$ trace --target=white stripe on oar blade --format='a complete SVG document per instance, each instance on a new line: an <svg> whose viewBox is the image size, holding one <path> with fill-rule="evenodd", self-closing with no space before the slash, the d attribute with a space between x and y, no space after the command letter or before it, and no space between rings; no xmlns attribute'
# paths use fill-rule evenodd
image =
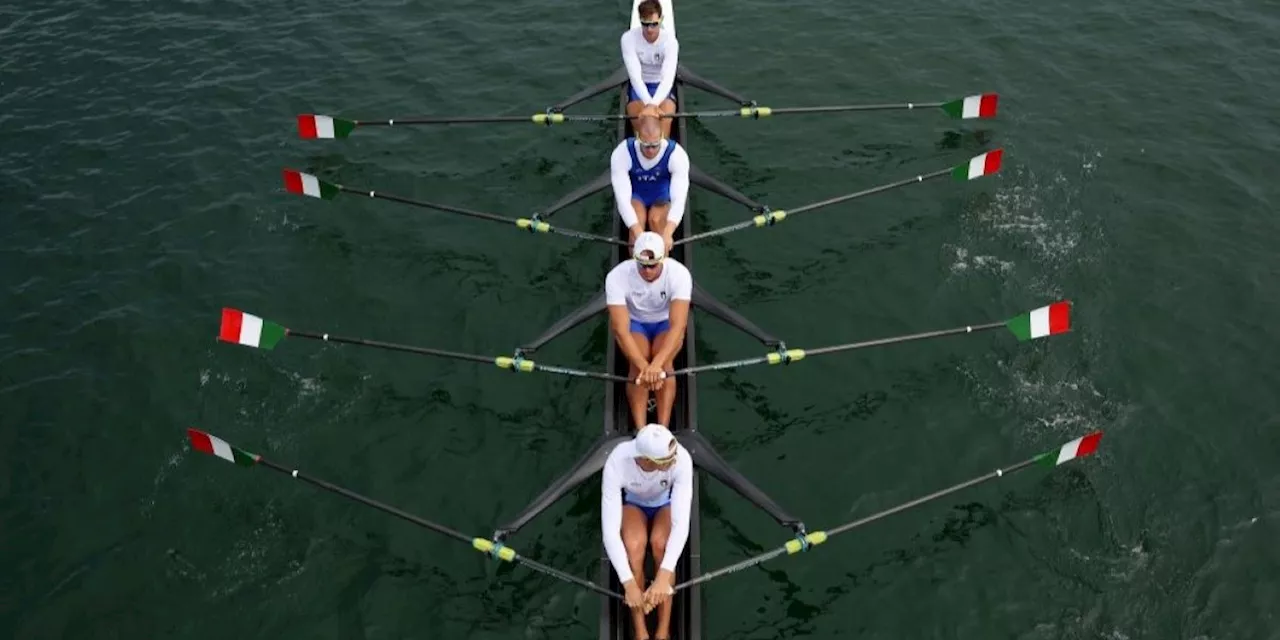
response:
<svg viewBox="0 0 1280 640"><path fill-rule="evenodd" d="M255 347L259 346L262 332L263 322L262 318L245 313L243 316L240 335L240 344Z"/></svg>
<svg viewBox="0 0 1280 640"><path fill-rule="evenodd" d="M982 176L985 168L986 157L985 153L971 159L969 165L968 178L971 179Z"/></svg>
<svg viewBox="0 0 1280 640"><path fill-rule="evenodd" d="M303 188L303 193L308 196L319 198L321 197L320 183L317 177L313 175L305 173L300 173L301 180Z"/></svg>
<svg viewBox="0 0 1280 640"><path fill-rule="evenodd" d="M314 118L317 138L335 138L333 118L329 116L317 115ZM968 103L966 101L966 111L968 107Z"/></svg>
<svg viewBox="0 0 1280 640"><path fill-rule="evenodd" d="M963 104L963 109L962 118L967 119L979 117L982 98L981 94L976 96L970 96L965 98Z"/></svg>
<svg viewBox="0 0 1280 640"><path fill-rule="evenodd" d="M1050 318L1049 307L1046 306L1032 311L1030 315L1030 329L1032 338L1038 338L1050 335Z"/></svg>
<svg viewBox="0 0 1280 640"><path fill-rule="evenodd" d="M1080 437L1062 446L1055 464L1061 464L1064 462L1075 458L1077 450L1085 437Z"/></svg>
<svg viewBox="0 0 1280 640"><path fill-rule="evenodd" d="M207 433L208 437L213 447L213 453L218 457L234 463L235 459L231 446L226 442L217 437Z"/></svg>

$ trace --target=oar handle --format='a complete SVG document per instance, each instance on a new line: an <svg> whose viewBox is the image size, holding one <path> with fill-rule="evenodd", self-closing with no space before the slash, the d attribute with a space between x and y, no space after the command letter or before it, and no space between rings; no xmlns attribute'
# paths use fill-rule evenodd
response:
<svg viewBox="0 0 1280 640"><path fill-rule="evenodd" d="M473 538L447 527L426 520L397 508L359 494L297 470L286 467L259 456L258 463L277 471L308 483L320 488L356 501L425 528L450 537L470 545Z"/></svg>

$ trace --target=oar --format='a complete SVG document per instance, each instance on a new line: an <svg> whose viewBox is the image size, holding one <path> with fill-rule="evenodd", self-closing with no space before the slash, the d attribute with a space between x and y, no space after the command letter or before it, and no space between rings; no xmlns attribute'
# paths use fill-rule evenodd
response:
<svg viewBox="0 0 1280 640"><path fill-rule="evenodd" d="M547 126L569 122L589 122L616 121L629 117L622 114L574 115L549 111L528 116L469 116L421 117L361 120L350 119L314 114L299 114L297 118L299 136L304 139L324 139L347 138L358 127L383 126L389 127L400 126L499 123L530 123Z"/></svg>
<svg viewBox="0 0 1280 640"><path fill-rule="evenodd" d="M1000 469L866 517L839 526L825 531L815 531L788 541L780 547L727 567L703 574L698 577L675 586L675 591L706 582L717 577L742 570L783 555L791 555L807 550L812 546L822 544L837 535L886 517L935 500L976 485L1014 473L1037 463L1056 466L1077 458L1088 456L1095 451L1102 436L1102 431L1097 431L1072 441L1055 450L1043 453L1008 467Z"/></svg>
<svg viewBox="0 0 1280 640"><path fill-rule="evenodd" d="M671 375L681 375L735 368L759 364L788 364L812 356L849 351L859 349L964 334L969 334L1005 327L1021 342L1056 335L1070 331L1070 301L1060 301L1017 316L1009 320L899 336L809 349L791 349L781 348L764 356L678 369Z"/></svg>
<svg viewBox="0 0 1280 640"><path fill-rule="evenodd" d="M519 563L529 568L607 596L622 599L621 595L604 588L594 583L553 568L521 555L503 543L466 535L447 527L424 519L297 470L286 467L263 457L235 447L213 435L194 428L188 428L187 432L192 448L242 466L254 466L261 465L397 517L409 522L467 544L476 550L502 561Z"/></svg>
<svg viewBox="0 0 1280 640"><path fill-rule="evenodd" d="M916 176L864 190L823 200L788 210L767 211L748 220L683 238L674 242L674 246L753 227L773 226L789 217L847 201L948 175L959 181L968 181L998 172L1002 163L1003 149L996 149L979 155L963 164Z"/></svg>
<svg viewBox="0 0 1280 640"><path fill-rule="evenodd" d="M321 180L315 175L285 168L283 175L285 188L290 193L332 201L340 193L351 193L375 199L380 199L507 224L512 224L531 233L553 233L565 236L622 246L627 246L627 241L552 226L536 215L532 218L516 218L440 204L415 200L400 196L370 190L356 189L342 185Z"/></svg>
<svg viewBox="0 0 1280 640"><path fill-rule="evenodd" d="M955 119L965 119L992 118L997 115L998 101L998 94L987 93L945 102L874 104L775 108L751 105L734 110L717 110L697 112L677 112L662 117L683 118L730 117L735 116L751 119L759 119L774 115L869 111L908 110L931 108L941 108L946 114Z"/></svg>
<svg viewBox="0 0 1280 640"><path fill-rule="evenodd" d="M619 382L630 382L627 378L615 375L541 364L518 356L513 357L501 356L494 357L347 337L289 329L282 325L233 308L223 308L218 339L224 342L268 350L272 350L284 337L299 337L324 341L373 347L383 349L490 364L514 372L542 372Z"/></svg>

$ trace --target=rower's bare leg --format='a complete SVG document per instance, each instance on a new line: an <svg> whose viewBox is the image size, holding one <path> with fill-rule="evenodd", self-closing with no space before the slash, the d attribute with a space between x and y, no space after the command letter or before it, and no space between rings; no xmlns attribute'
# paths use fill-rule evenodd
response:
<svg viewBox="0 0 1280 640"><path fill-rule="evenodd" d="M667 139L671 139L671 132L675 118L660 118L663 138ZM671 114L676 112L676 103L668 98L661 103L658 110L663 114Z"/></svg>
<svg viewBox="0 0 1280 640"><path fill-rule="evenodd" d="M637 587L643 592L647 588L644 569L648 538L648 523L643 511L632 505L623 504L621 536ZM634 639L639 640L646 640L650 637L646 625L644 607L633 610Z"/></svg>
<svg viewBox="0 0 1280 640"><path fill-rule="evenodd" d="M647 424L647 412L649 396L649 387L643 384L635 384L641 372L633 363L629 369L629 380L626 392L632 416L633 426L637 431ZM632 332L632 337L647 361L654 352L645 334Z"/></svg>
<svg viewBox="0 0 1280 640"><path fill-rule="evenodd" d="M649 544L653 555L655 567L660 567L664 556L672 525L671 518L671 507L667 506L660 509L655 516L649 536ZM672 600L668 599L665 603L658 607L658 620L654 638L665 640L670 638L670 624L672 612Z"/></svg>
<svg viewBox="0 0 1280 640"><path fill-rule="evenodd" d="M640 200L632 199L630 202L636 217L638 229L634 228L629 229L629 248L633 248L639 233L645 231L647 222L649 218L646 207Z"/></svg>
<svg viewBox="0 0 1280 640"><path fill-rule="evenodd" d="M647 229L659 234L665 234L667 226L667 219L671 206L670 202L658 202L648 209L647 224Z"/></svg>
<svg viewBox="0 0 1280 640"><path fill-rule="evenodd" d="M663 367L667 374L666 379L662 381L662 385L656 392L656 402L657 422L669 428L671 427L671 417L676 397L676 389L677 385L674 376L674 355L672 361L663 363ZM650 352L657 353L664 347L668 340L673 339L671 331L666 331L656 336Z"/></svg>

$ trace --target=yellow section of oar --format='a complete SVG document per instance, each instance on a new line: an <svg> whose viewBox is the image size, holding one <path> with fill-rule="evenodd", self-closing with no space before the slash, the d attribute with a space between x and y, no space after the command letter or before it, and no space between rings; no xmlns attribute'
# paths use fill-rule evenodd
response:
<svg viewBox="0 0 1280 640"><path fill-rule="evenodd" d="M772 211L766 214L756 215L753 219L756 227L761 227L773 225L784 220L787 216L787 212L782 209L777 211Z"/></svg>
<svg viewBox="0 0 1280 640"><path fill-rule="evenodd" d="M551 229L551 224L541 221L536 221L526 218L521 218L516 221L518 228L545 233Z"/></svg>
<svg viewBox="0 0 1280 640"><path fill-rule="evenodd" d="M490 540L479 538L474 538L472 542L473 547L480 552L492 555L496 544ZM497 550L497 557L502 560L509 562L513 561L517 554L514 550L508 547L502 546Z"/></svg>
<svg viewBox="0 0 1280 640"><path fill-rule="evenodd" d="M559 124L565 122L565 115L560 113L542 113L540 114L534 114L531 118L532 122L536 124Z"/></svg>
<svg viewBox="0 0 1280 640"><path fill-rule="evenodd" d="M805 351L802 349L789 349L785 351L786 361L797 361L802 360L805 356ZM767 364L774 365L784 362L784 354L775 352L767 354Z"/></svg>
<svg viewBox="0 0 1280 640"><path fill-rule="evenodd" d="M532 372L536 369L534 361L522 359L518 361L510 357L501 356L494 359L495 365L504 369L514 369L520 372Z"/></svg>
<svg viewBox="0 0 1280 640"><path fill-rule="evenodd" d="M744 118L760 118L772 115L772 109L769 107L744 107L740 109L740 116Z"/></svg>
<svg viewBox="0 0 1280 640"><path fill-rule="evenodd" d="M822 544L827 540L827 533L824 531L816 531L807 534L804 539L810 546ZM786 542L785 546L788 554L791 555L802 551L804 546L799 539L793 539Z"/></svg>

